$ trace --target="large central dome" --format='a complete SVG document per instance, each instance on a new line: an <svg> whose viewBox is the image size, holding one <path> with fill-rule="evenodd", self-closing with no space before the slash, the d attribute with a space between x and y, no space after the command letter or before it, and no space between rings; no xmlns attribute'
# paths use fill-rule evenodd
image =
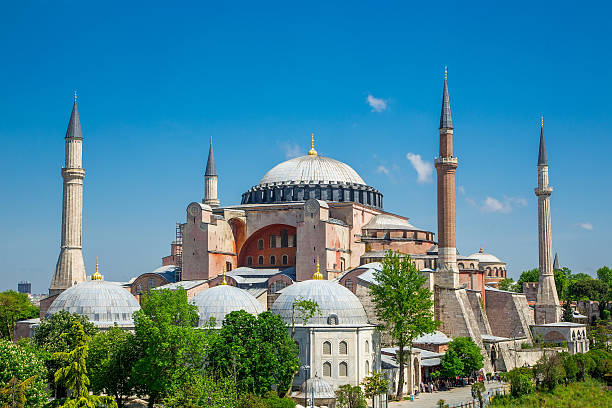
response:
<svg viewBox="0 0 612 408"><path fill-rule="evenodd" d="M328 183L332 182L339 183L349 183L363 185L367 185L352 167L344 163L328 157L311 155L308 155L288 160L277 165L267 172L260 182L259 186L278 183L317 183L321 182Z"/></svg>
<svg viewBox="0 0 612 408"><path fill-rule="evenodd" d="M318 155L312 145L308 155L288 160L275 166L265 174L258 184L254 186L242 195L242 204L273 204L287 202L304 202L311 198L325 201L338 202L354 202L382 209L382 194L367 184L351 166L334 159Z"/></svg>

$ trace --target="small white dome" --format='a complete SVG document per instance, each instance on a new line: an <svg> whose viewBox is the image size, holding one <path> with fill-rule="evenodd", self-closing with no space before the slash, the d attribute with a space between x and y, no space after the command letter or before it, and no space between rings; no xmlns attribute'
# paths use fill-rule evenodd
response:
<svg viewBox="0 0 612 408"><path fill-rule="evenodd" d="M364 325L368 324L367 316L361 303L357 297L349 290L345 287L334 281L324 280L309 280L293 284L282 290L281 294L277 299L272 306L271 311L281 317L286 324L292 324L292 309L294 301L299 298L315 301L319 306L322 314L316 316L309 320L308 325L326 325L330 324L347 325Z"/></svg>
<svg viewBox="0 0 612 408"><path fill-rule="evenodd" d="M395 216L388 214L378 214L371 219L367 224L362 227L362 229L367 230L417 230L417 228L412 225L405 219Z"/></svg>
<svg viewBox="0 0 612 408"><path fill-rule="evenodd" d="M277 165L267 172L261 180L259 184L260 186L269 184L278 183L282 184L319 182L323 181L326 183L333 182L366 185L364 181L353 168L344 163L328 157L313 155L308 155L288 160Z"/></svg>
<svg viewBox="0 0 612 408"><path fill-rule="evenodd" d="M308 398L312 398L313 395L315 399L335 399L336 397L333 387L330 383L319 377L315 375L315 377L309 379L302 384L301 389L302 393L307 395Z"/></svg>
<svg viewBox="0 0 612 408"><path fill-rule="evenodd" d="M503 263L497 257L491 254L486 253L482 252L479 252L472 254L468 257L477 259L481 263Z"/></svg>
<svg viewBox="0 0 612 408"><path fill-rule="evenodd" d="M133 321L132 314L141 308L139 303L131 293L118 284L99 280L93 280L79 283L67 289L56 297L50 306L45 317L49 317L62 310L72 313L76 313L88 317L91 322L98 327L111 327L115 324L121 327L133 327Z"/></svg>
<svg viewBox="0 0 612 408"><path fill-rule="evenodd" d="M234 311L243 310L251 314L257 315L265 310L257 299L245 291L236 287L229 285L217 285L217 286L204 290L192 298L191 303L197 306L200 317L198 326L205 326L214 316L216 327L221 327L226 315Z"/></svg>

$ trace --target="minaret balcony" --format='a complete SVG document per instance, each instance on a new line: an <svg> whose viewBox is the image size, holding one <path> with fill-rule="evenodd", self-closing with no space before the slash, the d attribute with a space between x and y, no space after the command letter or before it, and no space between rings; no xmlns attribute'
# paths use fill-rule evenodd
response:
<svg viewBox="0 0 612 408"><path fill-rule="evenodd" d="M457 167L458 165L458 158L456 157L437 157L434 162L436 167L440 166Z"/></svg>
<svg viewBox="0 0 612 408"><path fill-rule="evenodd" d="M82 168L62 168L62 177L65 179L83 179L85 175L85 170Z"/></svg>
<svg viewBox="0 0 612 408"><path fill-rule="evenodd" d="M537 187L534 189L536 196L549 196L551 195L553 191L553 187L549 186L545 186L547 187Z"/></svg>

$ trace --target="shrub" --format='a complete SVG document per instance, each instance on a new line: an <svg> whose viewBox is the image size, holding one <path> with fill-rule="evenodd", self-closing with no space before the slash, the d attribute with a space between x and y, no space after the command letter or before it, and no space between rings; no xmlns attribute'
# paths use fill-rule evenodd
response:
<svg viewBox="0 0 612 408"><path fill-rule="evenodd" d="M566 375L565 381L567 385L570 382L576 381L578 374L579 369L574 356L566 352L561 352L560 356Z"/></svg>
<svg viewBox="0 0 612 408"><path fill-rule="evenodd" d="M578 368L578 372L576 378L579 381L583 381L589 374L595 366L595 362L593 360L590 355L585 354L581 353L573 354L573 357L576 362Z"/></svg>
<svg viewBox="0 0 612 408"><path fill-rule="evenodd" d="M507 373L506 372L505 378L510 382L511 388L511 395L515 397L520 397L532 393L534 390L533 378L533 374L532 369L521 367L514 369Z"/></svg>
<svg viewBox="0 0 612 408"><path fill-rule="evenodd" d="M537 381L549 390L553 390L557 385L563 382L566 375L561 360L561 358L558 353L550 353L552 354L545 353L542 357L536 364L534 368L535 377Z"/></svg>
<svg viewBox="0 0 612 408"><path fill-rule="evenodd" d="M351 386L350 384L346 384L339 387L338 391L336 392L337 400L337 404L338 408L367 408L367 404L362 390L360 386Z"/></svg>
<svg viewBox="0 0 612 408"><path fill-rule="evenodd" d="M612 353L602 350L596 349L598 350L590 350L587 354L593 361L594 363L589 373L593 378L604 379L605 374L612 374Z"/></svg>
<svg viewBox="0 0 612 408"><path fill-rule="evenodd" d="M26 406L31 407L39 407L46 403L48 395L46 389L47 384L46 381L47 371L43 362L36 354L26 348L5 340L0 340L0 388L4 387L10 382L17 383L21 383L33 377L33 380L28 381L25 394L26 398Z"/></svg>

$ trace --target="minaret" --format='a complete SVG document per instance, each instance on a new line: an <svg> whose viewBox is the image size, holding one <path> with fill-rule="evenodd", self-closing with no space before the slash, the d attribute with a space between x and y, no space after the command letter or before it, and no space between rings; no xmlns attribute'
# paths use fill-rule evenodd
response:
<svg viewBox="0 0 612 408"><path fill-rule="evenodd" d="M58 294L75 284L86 280L85 270L82 252L82 234L83 182L85 172L82 166L82 133L77 106L77 98L75 93L73 107L65 138L65 165L62 169L63 188L62 222L61 249L55 271L49 290L49 296Z"/></svg>
<svg viewBox="0 0 612 408"><path fill-rule="evenodd" d="M560 307L554 279L551 232L550 199L553 189L548 183L548 163L543 128L543 117L541 123L540 141L538 160L538 187L534 189L538 200L539 263L539 282L535 310L535 324L555 323L560 321Z"/></svg>
<svg viewBox="0 0 612 408"><path fill-rule="evenodd" d="M215 164L213 151L212 140L212 136L210 140L210 145L208 157L205 174L205 191L204 198L202 202L214 208L219 207L220 203L218 199L217 192L217 185L218 177Z"/></svg>
<svg viewBox="0 0 612 408"><path fill-rule="evenodd" d="M438 286L446 288L457 288L459 284L459 272L456 261L456 226L455 203L455 172L459 162L453 155L453 127L447 81L447 70L445 66L443 95L439 129L439 157L434 160L437 173L438 235L438 260L436 282Z"/></svg>

